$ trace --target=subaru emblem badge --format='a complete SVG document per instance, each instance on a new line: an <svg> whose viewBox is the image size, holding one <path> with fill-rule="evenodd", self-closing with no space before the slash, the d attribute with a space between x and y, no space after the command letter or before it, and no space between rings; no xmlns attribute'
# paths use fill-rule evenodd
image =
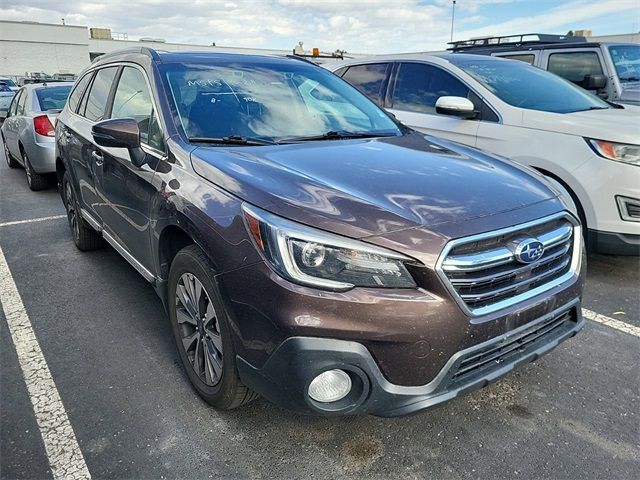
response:
<svg viewBox="0 0 640 480"><path fill-rule="evenodd" d="M514 253L518 262L526 264L532 263L540 259L544 252L544 245L538 240L534 238L527 238L518 242Z"/></svg>

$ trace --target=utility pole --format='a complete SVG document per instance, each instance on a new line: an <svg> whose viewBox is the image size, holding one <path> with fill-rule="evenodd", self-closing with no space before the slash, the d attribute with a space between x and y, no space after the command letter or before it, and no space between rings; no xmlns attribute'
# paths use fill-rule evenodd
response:
<svg viewBox="0 0 640 480"><path fill-rule="evenodd" d="M450 41L453 41L454 23L455 16L455 12L456 0L453 0L452 5L452 9L451 28Z"/></svg>

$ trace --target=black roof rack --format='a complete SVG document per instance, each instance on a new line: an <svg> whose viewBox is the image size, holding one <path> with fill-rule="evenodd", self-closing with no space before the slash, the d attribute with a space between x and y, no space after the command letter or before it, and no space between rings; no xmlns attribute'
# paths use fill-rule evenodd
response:
<svg viewBox="0 0 640 480"><path fill-rule="evenodd" d="M587 41L585 37L579 36L557 35L551 34L530 33L504 36L493 36L474 38L468 40L449 42L450 46L448 50L456 52L470 50L476 48L480 48L508 46L517 46L537 44L580 43Z"/></svg>
<svg viewBox="0 0 640 480"><path fill-rule="evenodd" d="M107 59L114 56L119 56L123 54L132 53L142 54L148 56L154 60L159 61L160 57L156 51L148 47L131 47L106 53L99 56L95 58L92 62L93 63Z"/></svg>

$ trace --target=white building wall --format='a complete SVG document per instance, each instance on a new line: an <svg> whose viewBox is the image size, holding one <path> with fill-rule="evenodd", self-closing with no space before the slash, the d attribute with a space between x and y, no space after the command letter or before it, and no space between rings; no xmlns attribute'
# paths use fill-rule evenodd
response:
<svg viewBox="0 0 640 480"><path fill-rule="evenodd" d="M172 51L194 51L201 50L215 52L278 55L291 54L292 50L284 50L184 44L127 40L109 40L89 38L89 29L85 26L77 26L28 22L0 21L0 76L21 76L28 72L43 72L48 74L63 73L79 73L90 64L92 58L98 55L125 48L145 46L159 50ZM315 59L320 62L337 61L337 59Z"/></svg>
<svg viewBox="0 0 640 480"><path fill-rule="evenodd" d="M0 21L0 75L20 76L27 72L64 73L77 73L87 66L89 62L89 56L87 28L82 26L69 26L22 22Z"/></svg>

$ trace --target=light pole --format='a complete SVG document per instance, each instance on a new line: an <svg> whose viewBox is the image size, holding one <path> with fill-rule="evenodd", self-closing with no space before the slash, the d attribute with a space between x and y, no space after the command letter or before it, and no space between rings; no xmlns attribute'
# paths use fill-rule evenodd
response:
<svg viewBox="0 0 640 480"><path fill-rule="evenodd" d="M453 0L452 3L452 9L451 28L450 41L453 41L454 21L455 16L455 12L456 0Z"/></svg>

